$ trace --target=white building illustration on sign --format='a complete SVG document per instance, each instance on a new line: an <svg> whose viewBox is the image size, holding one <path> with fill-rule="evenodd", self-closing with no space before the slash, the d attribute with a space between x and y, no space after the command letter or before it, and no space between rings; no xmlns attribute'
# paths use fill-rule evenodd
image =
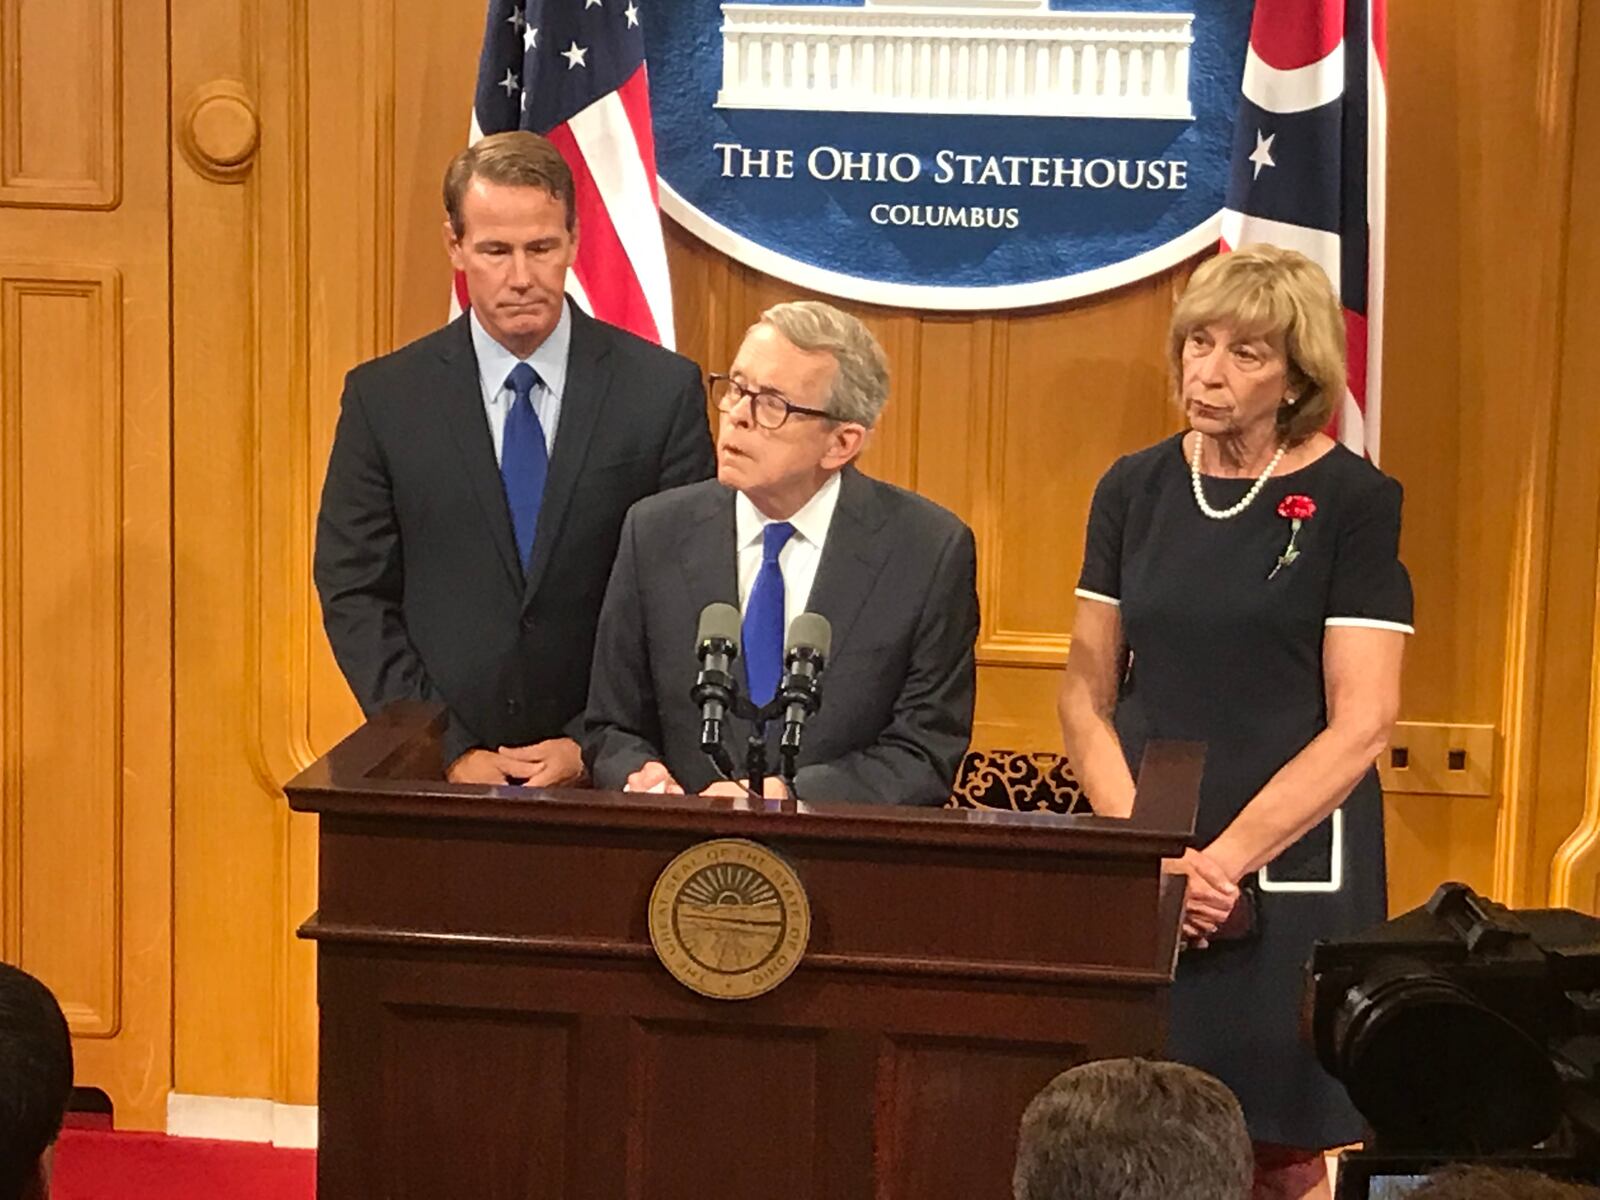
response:
<svg viewBox="0 0 1600 1200"><path fill-rule="evenodd" d="M716 102L719 107L793 110L1189 120L1195 116L1188 96L1193 13L1056 12L1043 0L866 0L864 7L723 3L723 78Z"/></svg>

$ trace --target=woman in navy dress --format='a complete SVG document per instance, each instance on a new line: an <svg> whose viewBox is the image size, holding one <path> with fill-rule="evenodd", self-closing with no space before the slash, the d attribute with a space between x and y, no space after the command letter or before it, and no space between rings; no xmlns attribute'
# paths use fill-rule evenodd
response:
<svg viewBox="0 0 1600 1200"><path fill-rule="evenodd" d="M1134 801L1133 773L1148 738L1192 739L1208 744L1194 847L1165 867L1188 876L1184 937L1173 994L1169 1054L1221 1077L1241 1099L1257 1150L1257 1196L1315 1197L1328 1195L1321 1150L1360 1138L1361 1119L1298 1033L1305 967L1313 942L1375 926L1386 917L1381 794L1374 765L1397 715L1404 641L1413 620L1410 581L1398 558L1400 485L1321 432L1345 391L1343 312L1322 270L1298 252L1255 246L1217 257L1197 270L1173 315L1169 352L1188 431L1117 461L1099 483L1092 504L1071 649L1058 703L1068 755L1097 813L1128 816Z"/></svg>

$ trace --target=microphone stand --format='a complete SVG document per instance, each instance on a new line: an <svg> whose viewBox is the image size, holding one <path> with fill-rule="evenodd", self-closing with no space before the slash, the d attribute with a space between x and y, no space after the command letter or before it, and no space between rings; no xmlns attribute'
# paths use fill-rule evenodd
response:
<svg viewBox="0 0 1600 1200"><path fill-rule="evenodd" d="M768 721L784 715L789 706L802 704L808 714L814 713L820 703L820 682L787 672L772 700L764 706L755 706L739 689L736 678L730 672L717 676L716 687L727 711L750 722L750 729L745 748L745 789L751 799L764 800L764 785L769 773L766 733ZM787 728L779 746L779 776L793 798L800 799L795 779L800 741L799 729L790 732ZM735 782L733 763L727 749L708 723L702 728L701 747L723 778ZM699 700L703 695L697 690L695 698ZM720 735L720 721L715 732Z"/></svg>
<svg viewBox="0 0 1600 1200"><path fill-rule="evenodd" d="M783 711L784 698L781 690L768 705L758 707L739 691L736 680L730 677L723 684L727 694L724 705L731 714L749 721L751 725L745 748L745 791L752 800L764 799L764 786L769 770L766 742L766 724ZM701 747L723 778L731 782L737 782L731 757L720 739L711 737L709 729L702 728ZM782 749L780 775L792 795L798 796L794 786L795 748Z"/></svg>
<svg viewBox="0 0 1600 1200"><path fill-rule="evenodd" d="M814 714L820 703L820 682L791 673L786 675L772 701L759 709L738 697L737 714L753 721L746 748L746 774L751 795L763 795L764 783L769 771L766 738L766 722L780 716L785 717L783 734L778 747L779 765L778 776L784 783L791 797L799 799L795 780L801 732L799 727L788 720L788 710L797 705L803 706L807 715Z"/></svg>
<svg viewBox="0 0 1600 1200"><path fill-rule="evenodd" d="M788 657L787 667L770 707L774 716L781 712L783 716L782 731L778 747L780 774L792 796L798 799L795 778L805 719L815 715L821 703L821 673L825 656L814 647L798 646Z"/></svg>
<svg viewBox="0 0 1600 1200"><path fill-rule="evenodd" d="M734 781L734 765L730 755L720 741L702 743L702 748L708 755L721 776L728 781Z"/></svg>
<svg viewBox="0 0 1600 1200"><path fill-rule="evenodd" d="M766 748L766 709L756 711L746 745L746 786L752 798L764 798L764 786L768 768Z"/></svg>

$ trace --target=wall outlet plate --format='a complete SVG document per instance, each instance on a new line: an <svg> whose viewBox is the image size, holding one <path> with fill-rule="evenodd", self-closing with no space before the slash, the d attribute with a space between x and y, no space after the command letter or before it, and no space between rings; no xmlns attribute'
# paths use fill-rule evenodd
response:
<svg viewBox="0 0 1600 1200"><path fill-rule="evenodd" d="M1392 731L1389 748L1380 757L1377 763L1385 792L1490 797L1494 789L1497 731L1493 725L1455 725L1420 722L1399 722Z"/></svg>

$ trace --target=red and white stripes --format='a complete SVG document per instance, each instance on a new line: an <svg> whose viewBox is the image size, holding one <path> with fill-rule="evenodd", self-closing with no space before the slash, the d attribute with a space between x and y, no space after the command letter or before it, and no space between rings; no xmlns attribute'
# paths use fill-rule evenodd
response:
<svg viewBox="0 0 1600 1200"><path fill-rule="evenodd" d="M659 212L646 68L641 65L619 90L605 94L547 135L569 164L574 177L579 241L577 257L568 279L568 290L575 302L596 317L670 348L675 342L671 289ZM457 275L452 296L452 316L460 314L468 303L463 276ZM470 141L484 136L474 113Z"/></svg>

